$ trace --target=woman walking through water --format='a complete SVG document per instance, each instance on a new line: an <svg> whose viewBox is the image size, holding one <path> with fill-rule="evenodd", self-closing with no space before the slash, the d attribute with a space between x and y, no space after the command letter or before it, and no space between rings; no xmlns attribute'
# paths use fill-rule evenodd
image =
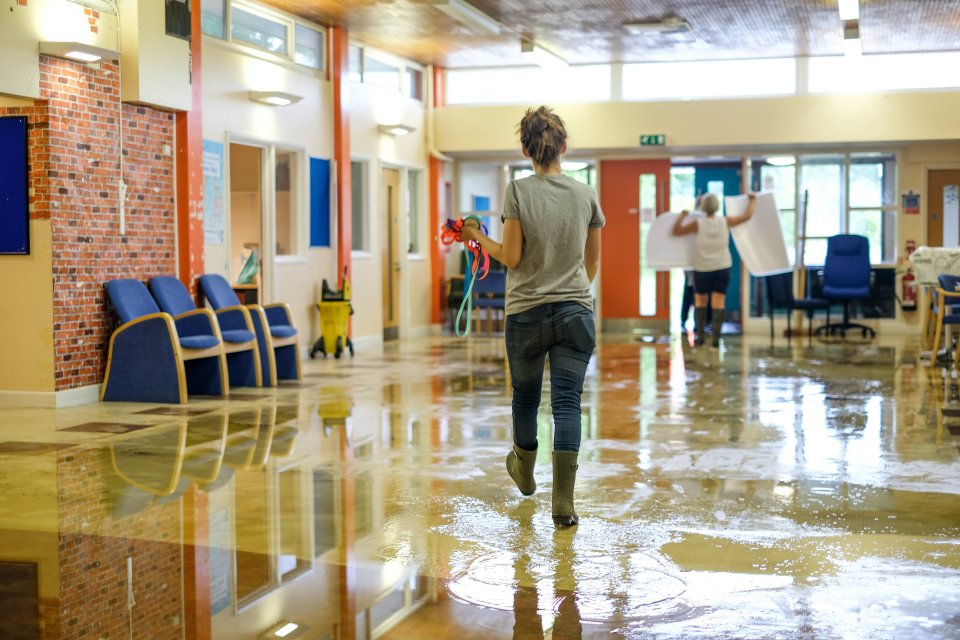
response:
<svg viewBox="0 0 960 640"><path fill-rule="evenodd" d="M491 239L470 222L462 231L462 240L477 240L491 255L507 267L505 342L513 389L512 406L514 445L506 460L507 470L524 496L535 492L534 467L538 451L537 422L546 359L549 355L551 401L554 425L552 518L556 526L575 526L579 519L574 506L574 492L581 435L581 397L586 369L596 342L591 285L600 265L600 230L606 223L594 189L561 173L561 158L567 149L567 134L563 121L548 107L527 110L518 127L524 156L531 159L535 175L509 182L504 196L502 244Z"/></svg>
<svg viewBox="0 0 960 640"><path fill-rule="evenodd" d="M725 298L731 274L732 258L729 248L730 229L750 219L755 211L755 194L748 193L749 204L745 212L738 216L716 216L719 206L719 199L714 193L707 193L702 196L700 208L707 215L690 221L685 220L689 212L683 209L673 228L673 235L696 234L694 265L695 344L704 345L708 308L712 308L712 346L719 346L725 314Z"/></svg>

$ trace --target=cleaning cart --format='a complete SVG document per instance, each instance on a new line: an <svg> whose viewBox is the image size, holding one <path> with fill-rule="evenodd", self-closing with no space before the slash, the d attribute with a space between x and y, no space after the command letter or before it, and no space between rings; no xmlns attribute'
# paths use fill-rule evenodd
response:
<svg viewBox="0 0 960 640"><path fill-rule="evenodd" d="M350 302L350 285L347 276L347 268L344 269L342 289L336 290L330 289L325 278L322 283L321 301L317 303L321 321L321 336L314 344L309 353L311 359L315 358L316 353L323 353L324 357L331 352L335 358L341 358L344 348L348 349L352 358L354 354L354 347L348 335L348 328L349 316L354 313Z"/></svg>

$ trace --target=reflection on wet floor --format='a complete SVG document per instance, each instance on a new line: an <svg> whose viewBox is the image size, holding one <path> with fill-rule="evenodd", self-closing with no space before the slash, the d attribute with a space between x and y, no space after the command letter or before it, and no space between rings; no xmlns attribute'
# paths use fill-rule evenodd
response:
<svg viewBox="0 0 960 640"><path fill-rule="evenodd" d="M536 495L522 499L502 466L510 440L510 385L501 338L432 338L401 343L376 356L359 351L353 360L307 361L302 383L275 389L244 389L228 401L197 399L186 410L148 405L96 404L62 410L2 410L0 419L0 638L388 638L392 639L607 638L960 638L960 399L954 377L918 364L913 343L781 345L732 339L719 351L606 337L589 370L583 398L583 439L577 489L579 527L556 531L550 518L549 389L545 386Z"/></svg>

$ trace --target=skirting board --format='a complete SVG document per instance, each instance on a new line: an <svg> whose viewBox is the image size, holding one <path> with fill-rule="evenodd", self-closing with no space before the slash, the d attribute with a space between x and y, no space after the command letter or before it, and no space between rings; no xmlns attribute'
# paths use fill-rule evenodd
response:
<svg viewBox="0 0 960 640"><path fill-rule="evenodd" d="M0 407L7 408L62 408L80 405L99 401L100 393L100 385L90 385L83 387L56 392L8 391L0 391Z"/></svg>

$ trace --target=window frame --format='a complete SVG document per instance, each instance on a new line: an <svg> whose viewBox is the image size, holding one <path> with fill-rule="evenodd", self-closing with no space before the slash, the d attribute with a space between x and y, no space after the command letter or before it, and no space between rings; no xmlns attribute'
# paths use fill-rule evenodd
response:
<svg viewBox="0 0 960 640"><path fill-rule="evenodd" d="M202 36L217 42L222 42L245 54L283 62L294 68L311 72L319 75L327 73L329 37L328 28L324 26L249 0L222 0L223 10L223 38L200 29ZM235 6L248 13L285 26L287 31L287 53L282 53L263 48L243 40L234 39L232 34L233 18L233 10ZM306 28L319 34L320 38L319 48L320 64L316 67L302 64L296 61L297 38L296 33L298 27Z"/></svg>
<svg viewBox="0 0 960 640"><path fill-rule="evenodd" d="M386 91L395 92L405 97L418 102L423 102L425 90L424 81L426 70L424 66L404 59L397 56L365 45L356 41L350 41L349 48L359 53L359 78L352 72L348 74L351 82L377 88ZM392 88L379 84L369 82L367 74L367 63L368 59L396 67L398 71L398 79L397 86ZM408 73L412 70L420 73L420 96L413 96L408 82Z"/></svg>
<svg viewBox="0 0 960 640"><path fill-rule="evenodd" d="M896 151L887 149L876 150L824 151L813 151L803 154L779 153L768 153L761 157L750 157L751 185L758 190L762 190L761 170L769 157L790 156L795 157L794 172L794 204L793 211L795 223L794 235L792 239L784 238L787 244L793 243L794 254L798 248L803 198L801 177L803 165L822 164L838 165L841 170L840 183L838 233L850 233L852 213L880 211L882 220L889 215L895 216L899 209L896 195L899 173L900 158ZM879 162L889 162L892 166L893 176L889 178L892 185L890 190L891 200L883 203L883 191L881 195L881 203L877 206L851 206L850 170L854 164L871 164L863 161L875 158ZM892 229L894 236L889 242L893 254L871 264L876 267L890 267L896 265L899 252L898 240L900 230L895 217ZM824 240L830 236L808 235L805 240ZM818 157L825 158L819 163L809 162ZM803 263L808 264L806 254ZM810 250L807 244L805 251ZM884 250L881 246L881 257ZM804 158L809 160L804 164Z"/></svg>
<svg viewBox="0 0 960 640"><path fill-rule="evenodd" d="M309 179L308 173L309 158L305 148L277 143L269 143L270 157L273 163L273 173L275 177L278 152L290 153L294 160L296 167L291 168L290 211L290 230L293 252L282 254L276 251L277 237L277 214L276 199L278 191L275 178L272 185L273 196L272 213L272 227L274 250L274 264L302 263L306 261L309 244L309 213L307 204L309 200L307 192Z"/></svg>
<svg viewBox="0 0 960 640"><path fill-rule="evenodd" d="M372 255L370 244L370 193L371 159L366 157L351 157L351 255L355 257L368 257ZM359 234L354 226L354 216L356 204L354 196L358 192L364 197L360 205L359 217L362 227ZM361 183L358 191L354 189L353 167L355 163L361 166ZM358 236L360 241L360 247L357 248Z"/></svg>

